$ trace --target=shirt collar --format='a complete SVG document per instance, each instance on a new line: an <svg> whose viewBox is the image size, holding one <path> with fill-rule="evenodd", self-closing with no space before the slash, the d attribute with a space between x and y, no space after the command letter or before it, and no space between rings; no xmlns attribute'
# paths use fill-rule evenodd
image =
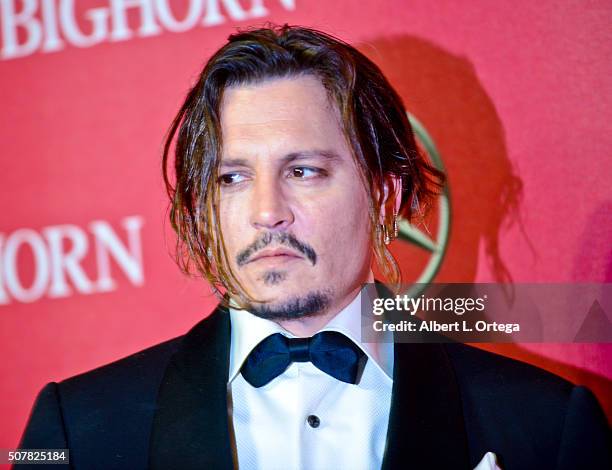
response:
<svg viewBox="0 0 612 470"><path fill-rule="evenodd" d="M277 332L289 337L295 336L276 323L256 316L245 310L237 310L230 307L231 335L229 375L228 383L232 382L239 373L243 363L254 347L267 337ZM337 331L344 334L360 347L376 367L391 381L393 376L393 343L391 338L387 338L383 341L374 343L361 343L361 291L355 298L324 327L319 331Z"/></svg>

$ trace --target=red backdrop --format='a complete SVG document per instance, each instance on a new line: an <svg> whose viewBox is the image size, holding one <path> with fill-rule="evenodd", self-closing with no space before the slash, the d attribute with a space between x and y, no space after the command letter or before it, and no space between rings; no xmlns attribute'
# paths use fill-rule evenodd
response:
<svg viewBox="0 0 612 470"><path fill-rule="evenodd" d="M160 149L165 131L204 61L235 28L270 21L315 26L355 44L381 66L405 100L408 108L430 131L447 166L454 210L448 255L437 279L449 282L483 282L510 278L515 282L612 281L610 159L612 147L612 31L609 27L612 5L607 1L473 2L432 1L198 0L79 0L77 7L71 0L0 0L0 133L2 197L0 201L0 345L3 360L0 366L0 449L16 446L36 394L46 382L66 378L185 332L216 304L204 282L181 277L170 256L174 240L166 222L166 200L160 180ZM610 345L492 345L486 347L539 365L574 381L590 385L612 417ZM409 276L417 272L426 255L397 243L394 249Z"/></svg>

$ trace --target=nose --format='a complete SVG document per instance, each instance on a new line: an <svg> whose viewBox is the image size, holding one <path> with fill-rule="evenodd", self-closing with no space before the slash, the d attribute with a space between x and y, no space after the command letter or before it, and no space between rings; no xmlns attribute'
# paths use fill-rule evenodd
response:
<svg viewBox="0 0 612 470"><path fill-rule="evenodd" d="M286 230L294 221L294 215L286 194L283 193L283 189L281 183L273 178L261 178L255 181L251 204L251 225L258 230Z"/></svg>

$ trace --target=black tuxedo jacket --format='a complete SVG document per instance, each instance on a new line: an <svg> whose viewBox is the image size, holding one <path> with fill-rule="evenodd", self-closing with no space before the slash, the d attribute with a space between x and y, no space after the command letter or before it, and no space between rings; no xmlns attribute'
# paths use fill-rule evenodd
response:
<svg viewBox="0 0 612 470"><path fill-rule="evenodd" d="M504 469L596 469L611 468L609 427L597 401L587 389L573 385L551 374L525 364L459 344L396 344L391 409L383 469L473 469L487 451L495 451ZM229 469L233 467L232 437L227 408L227 387L230 341L230 324L228 312L220 308L185 335L150 348L108 365L61 382L47 384L38 396L19 448L69 448L72 469Z"/></svg>

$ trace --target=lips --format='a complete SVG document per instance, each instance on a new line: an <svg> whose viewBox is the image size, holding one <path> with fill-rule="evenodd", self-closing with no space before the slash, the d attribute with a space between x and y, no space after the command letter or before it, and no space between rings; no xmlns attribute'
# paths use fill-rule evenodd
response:
<svg viewBox="0 0 612 470"><path fill-rule="evenodd" d="M280 260L285 259L300 259L303 257L290 249L282 248L278 248L274 249L266 249L259 252L248 262L250 263L261 260L272 260L276 259Z"/></svg>

